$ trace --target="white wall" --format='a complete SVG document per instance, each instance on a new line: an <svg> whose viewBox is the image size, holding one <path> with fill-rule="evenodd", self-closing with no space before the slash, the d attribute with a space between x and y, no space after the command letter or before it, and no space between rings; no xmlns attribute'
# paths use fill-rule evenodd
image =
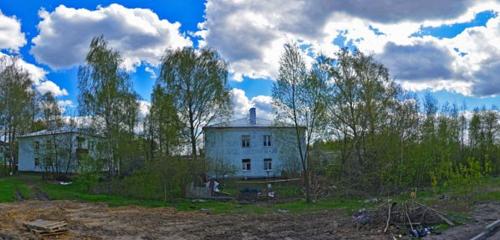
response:
<svg viewBox="0 0 500 240"><path fill-rule="evenodd" d="M18 138L19 147L18 158L18 170L22 171L41 172L46 170L42 167L45 144L49 139L53 141L55 136L56 144L59 150L57 151L66 151L70 148L72 148L71 154L71 158L70 172L75 172L77 167L76 158L76 151L78 147L77 138L78 134L74 133L62 133L64 134L35 136ZM67 163L69 157L67 151L58 155L58 159L63 173L66 169ZM36 154L34 145L37 140L39 143L39 152L38 157L40 158L40 162L39 166L35 166L35 160ZM88 148L88 142L91 137L94 141L96 139L90 136L80 135L85 138L82 148ZM93 156L92 149L89 149L89 153ZM69 142L70 139L73 142Z"/></svg>
<svg viewBox="0 0 500 240"><path fill-rule="evenodd" d="M295 128L273 128L258 127L254 128L205 128L205 152L208 160L222 162L233 165L236 170L235 176L240 177L275 177L280 176L283 170L300 170L300 156L297 149L296 142ZM242 147L241 142L242 135L251 135L250 147L246 148ZM242 169L242 159L251 159L251 170L247 171ZM264 159L272 158L272 171L268 171L264 170ZM264 146L263 135L271 135L271 146ZM215 175L211 172L210 175Z"/></svg>

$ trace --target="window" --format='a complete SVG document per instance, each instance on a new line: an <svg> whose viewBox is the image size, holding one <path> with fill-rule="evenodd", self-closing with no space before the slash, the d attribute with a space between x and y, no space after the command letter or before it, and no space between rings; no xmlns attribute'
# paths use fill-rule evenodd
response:
<svg viewBox="0 0 500 240"><path fill-rule="evenodd" d="M242 135L241 140L242 147L245 148L250 147L250 135Z"/></svg>
<svg viewBox="0 0 500 240"><path fill-rule="evenodd" d="M37 141L34 142L34 147L35 153L38 153L40 148L40 143Z"/></svg>
<svg viewBox="0 0 500 240"><path fill-rule="evenodd" d="M263 139L264 146L271 146L271 135L265 135L264 134Z"/></svg>
<svg viewBox="0 0 500 240"><path fill-rule="evenodd" d="M77 136L77 148L82 149L84 148L85 138L80 136Z"/></svg>
<svg viewBox="0 0 500 240"><path fill-rule="evenodd" d="M264 170L268 170L266 171L272 170L272 159L264 159Z"/></svg>
<svg viewBox="0 0 500 240"><path fill-rule="evenodd" d="M39 158L37 157L35 157L34 160L35 167L39 166L40 165Z"/></svg>
<svg viewBox="0 0 500 240"><path fill-rule="evenodd" d="M251 160L249 159L242 159L242 170L246 171L250 171L251 169Z"/></svg>

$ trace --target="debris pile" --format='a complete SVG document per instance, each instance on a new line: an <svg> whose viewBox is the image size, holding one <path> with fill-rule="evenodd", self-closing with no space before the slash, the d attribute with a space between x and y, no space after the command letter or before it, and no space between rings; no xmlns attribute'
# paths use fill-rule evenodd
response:
<svg viewBox="0 0 500 240"><path fill-rule="evenodd" d="M423 237L435 232L432 226L443 224L451 226L455 225L445 214L435 209L415 201L395 202L391 201L386 203L385 203L372 210L361 209L352 216L352 221L357 229L366 226L372 227L383 226L383 233L387 233L394 236L409 235L415 237Z"/></svg>
<svg viewBox="0 0 500 240"><path fill-rule="evenodd" d="M66 222L62 221L51 221L39 219L36 220L31 222L27 222L23 225L30 231L39 237L45 237L59 235L63 234L67 232L67 226Z"/></svg>

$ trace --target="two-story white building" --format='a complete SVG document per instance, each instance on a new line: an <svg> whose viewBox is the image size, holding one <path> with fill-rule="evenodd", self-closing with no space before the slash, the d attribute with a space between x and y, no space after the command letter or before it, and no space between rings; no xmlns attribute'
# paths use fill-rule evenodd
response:
<svg viewBox="0 0 500 240"><path fill-rule="evenodd" d="M297 146L296 128L291 125L276 124L269 120L256 118L256 108L251 108L249 112L250 117L212 125L208 126L203 129L205 138L205 155L211 166L221 166L230 167L234 169L233 173L235 177L252 178L279 177L286 172L296 172L300 171L300 157ZM212 170L208 175L219 177L225 177ZM300 141L305 142L303 135L305 128L301 128L302 137Z"/></svg>

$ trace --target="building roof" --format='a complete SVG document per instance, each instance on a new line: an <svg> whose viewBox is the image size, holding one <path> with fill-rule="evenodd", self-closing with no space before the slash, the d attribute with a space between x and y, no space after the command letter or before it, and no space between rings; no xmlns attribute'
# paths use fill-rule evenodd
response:
<svg viewBox="0 0 500 240"><path fill-rule="evenodd" d="M295 126L291 124L287 124L279 123L266 119L258 118L256 118L255 124L251 123L249 118L239 118L241 119L237 119L225 122L218 123L214 124L204 127L205 128L290 128Z"/></svg>
<svg viewBox="0 0 500 240"><path fill-rule="evenodd" d="M90 135L90 133L86 130L78 128L64 127L62 127L57 129L51 130L46 129L39 131L28 133L18 137L19 138L33 137L38 136L42 136L58 134L75 133L85 134Z"/></svg>

